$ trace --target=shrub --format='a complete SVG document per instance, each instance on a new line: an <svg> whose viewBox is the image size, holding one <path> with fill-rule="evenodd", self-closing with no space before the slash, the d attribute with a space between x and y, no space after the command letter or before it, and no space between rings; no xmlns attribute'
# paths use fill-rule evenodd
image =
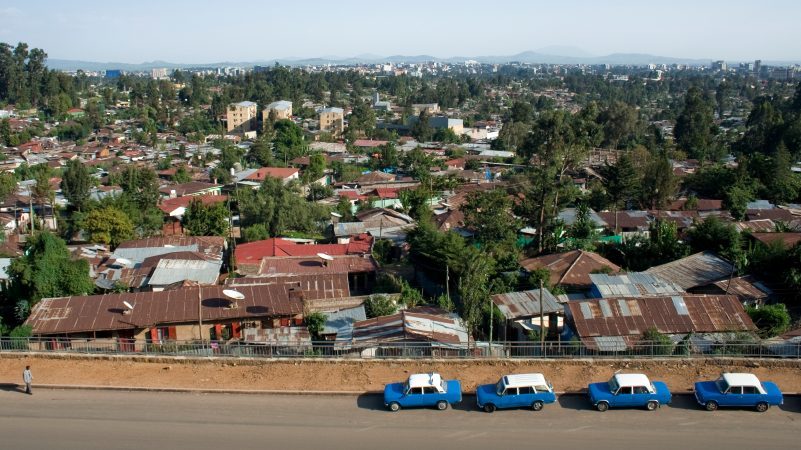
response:
<svg viewBox="0 0 801 450"><path fill-rule="evenodd" d="M675 343L666 335L661 333L655 328L650 328L643 333L641 343L651 355L673 355Z"/></svg>
<svg viewBox="0 0 801 450"><path fill-rule="evenodd" d="M786 307L783 303L758 307L749 307L745 309L754 323L759 329L758 333L760 337L765 338L773 337L781 334L787 331L790 326L791 319Z"/></svg>
<svg viewBox="0 0 801 450"><path fill-rule="evenodd" d="M378 294L379 295L372 295L367 298L364 304L367 317L370 318L395 314L397 310L397 307L394 301L387 296Z"/></svg>

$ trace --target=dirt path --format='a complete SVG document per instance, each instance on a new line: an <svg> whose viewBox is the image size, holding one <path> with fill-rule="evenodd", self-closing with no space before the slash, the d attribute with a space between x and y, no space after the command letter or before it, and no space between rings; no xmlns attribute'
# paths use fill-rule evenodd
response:
<svg viewBox="0 0 801 450"><path fill-rule="evenodd" d="M385 383L405 379L409 373L437 371L449 378L454 377L462 380L465 391L474 390L477 384L496 382L502 374L541 372L553 383L556 390L572 392L585 388L589 382L605 380L618 370L647 373L652 379L665 381L675 393L690 390L695 380L715 378L721 371L752 372L762 379L775 381L785 392L801 392L801 361L672 360L664 361L510 361L506 360L490 361L279 361L251 360L201 361L166 359L144 361L127 358L32 356L13 354L0 354L0 383L20 383L23 366L31 364L35 383L44 384L223 389L266 390L381 391Z"/></svg>

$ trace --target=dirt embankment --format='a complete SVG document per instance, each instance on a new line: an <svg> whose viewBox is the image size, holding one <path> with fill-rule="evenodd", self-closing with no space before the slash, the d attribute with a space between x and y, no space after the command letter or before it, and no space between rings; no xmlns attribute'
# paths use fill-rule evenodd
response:
<svg viewBox="0 0 801 450"><path fill-rule="evenodd" d="M762 360L758 361L724 360L678 360L652 361L572 360L525 361L503 360L405 361L223 360L144 359L140 358L67 356L31 356L3 353L0 357L0 383L20 383L23 366L31 364L35 384L253 390L382 391L385 383L402 380L410 373L437 371L446 377L462 379L465 391L473 391L478 384L495 382L502 374L541 372L552 382L557 391L578 392L585 388L589 382L605 380L616 371L647 373L652 379L665 381L674 392L687 392L697 380L714 378L723 371L754 373L762 379L775 381L785 392L801 392L801 361Z"/></svg>

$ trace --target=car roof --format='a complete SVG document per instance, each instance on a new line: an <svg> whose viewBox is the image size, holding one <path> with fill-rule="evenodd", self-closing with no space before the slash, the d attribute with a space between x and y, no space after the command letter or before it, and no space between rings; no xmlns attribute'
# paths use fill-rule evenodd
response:
<svg viewBox="0 0 801 450"><path fill-rule="evenodd" d="M618 385L622 387L625 386L647 386L651 384L647 376L643 374L615 374L614 377Z"/></svg>
<svg viewBox="0 0 801 450"><path fill-rule="evenodd" d="M733 386L757 386L761 385L760 381L754 374L746 373L723 373L722 376L724 380L728 385Z"/></svg>
<svg viewBox="0 0 801 450"><path fill-rule="evenodd" d="M441 385L441 376L436 373L430 373L426 374L413 374L409 376L409 386L413 388L418 387L434 386Z"/></svg>
<svg viewBox="0 0 801 450"><path fill-rule="evenodd" d="M508 375L504 376L504 384L508 387L533 386L536 385L547 385L545 378L542 374L536 373L529 374L520 374Z"/></svg>

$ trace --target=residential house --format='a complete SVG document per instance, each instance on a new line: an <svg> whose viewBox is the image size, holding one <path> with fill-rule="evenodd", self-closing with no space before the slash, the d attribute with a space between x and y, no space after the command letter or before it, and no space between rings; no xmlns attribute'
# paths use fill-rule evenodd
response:
<svg viewBox="0 0 801 450"><path fill-rule="evenodd" d="M254 171L245 177L244 180L256 183L260 186L267 177L279 179L282 183L287 184L292 181L299 179L299 169L295 168L264 167L263 167Z"/></svg>
<svg viewBox="0 0 801 450"><path fill-rule="evenodd" d="M648 273L640 272L630 272L618 274L599 274L597 273L589 275L592 283L591 295L596 298L610 298L655 296L678 295L682 295L686 293L684 289L674 283L662 279L657 276Z"/></svg>
<svg viewBox="0 0 801 450"><path fill-rule="evenodd" d="M182 219L185 212L189 205L192 201L199 201L206 206L227 202L229 196L223 195L199 195L195 196L185 196L166 199L162 200L158 206L165 215L165 222L162 228L163 235L181 235L185 233L182 224Z"/></svg>
<svg viewBox="0 0 801 450"><path fill-rule="evenodd" d="M413 308L391 315L372 318L354 323L350 337L345 333L337 335L334 348L338 350L358 351L363 357L388 356L423 356L466 355L470 339L469 333L458 315L435 308ZM414 343L413 347L407 344ZM397 347L391 348L395 343Z"/></svg>
<svg viewBox="0 0 801 450"><path fill-rule="evenodd" d="M162 198L172 198L188 196L196 196L217 195L221 194L222 185L214 183L208 183L196 181L191 182L164 186L158 190L162 194Z"/></svg>
<svg viewBox="0 0 801 450"><path fill-rule="evenodd" d="M736 295L744 305L753 306L759 306L765 304L768 299L773 295L773 291L763 283L750 275L744 276L732 277L714 282L704 286L697 287L692 289L692 293L715 295Z"/></svg>
<svg viewBox="0 0 801 450"><path fill-rule="evenodd" d="M262 257L258 272L258 276L270 277L293 276L311 274L327 274L332 273L347 274L351 293L368 294L375 281L379 266L370 253L366 255L327 255L325 259L316 255L312 256L274 257Z"/></svg>
<svg viewBox="0 0 801 450"><path fill-rule="evenodd" d="M645 272L677 285L688 292L694 288L706 285L732 276L735 266L711 252L701 252L661 265L652 267Z"/></svg>
<svg viewBox="0 0 801 450"><path fill-rule="evenodd" d="M305 244L282 238L273 238L245 243L238 245L235 250L235 258L238 272L242 274L253 275L257 273L262 265L262 258L285 257L311 257L321 253L332 256L353 255L365 255L371 253L373 237L363 233L353 236L349 236L347 242L332 244Z"/></svg>
<svg viewBox="0 0 801 450"><path fill-rule="evenodd" d="M171 340L223 340L240 338L243 329L250 328L262 329L279 327L302 323L303 304L292 297L289 287L282 285L255 285L236 287L245 299L233 301L223 293L224 286L192 287L154 292L145 292L52 298L44 298L34 306L25 324L31 326L33 337L61 337L122 340L120 346L133 351L142 348L134 343L148 343L159 344Z"/></svg>
<svg viewBox="0 0 801 450"><path fill-rule="evenodd" d="M550 274L549 282L551 286L561 286L570 291L586 291L592 288L592 281L589 274L596 273L618 273L622 268L596 253L579 250L575 250L567 252L541 256L522 260L520 264L524 269L530 272L544 268L548 270Z"/></svg>
<svg viewBox="0 0 801 450"><path fill-rule="evenodd" d="M603 352L618 352L626 350L640 342L644 333L651 329L670 336L676 343L690 334L698 335L713 334L709 337L697 336L690 344L694 346L705 345L711 347L717 338L725 339L730 333L755 332L756 328L737 297L732 295L721 295L713 296L685 294L681 296L665 296L593 299L567 302L565 311L567 328L562 338L566 340L576 336L587 349Z"/></svg>
<svg viewBox="0 0 801 450"><path fill-rule="evenodd" d="M563 311L563 306L548 289L536 289L526 291L497 294L491 297L492 301L498 308L507 322L507 327L504 328L502 339L507 341L514 340L528 340L528 333L532 331L541 332L543 325L547 328L547 334L558 335L562 325Z"/></svg>

